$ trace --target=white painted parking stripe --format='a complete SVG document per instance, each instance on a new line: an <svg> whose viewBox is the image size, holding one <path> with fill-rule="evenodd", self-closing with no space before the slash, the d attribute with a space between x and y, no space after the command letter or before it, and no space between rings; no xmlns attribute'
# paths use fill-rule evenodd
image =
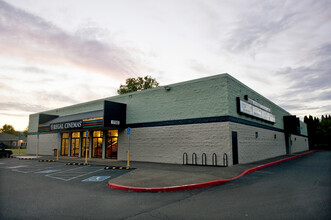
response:
<svg viewBox="0 0 331 220"><path fill-rule="evenodd" d="M104 168L100 169L87 173L85 173L81 175L74 177L73 177L70 179L69 179L65 181L69 181L83 176L94 173L105 169L102 169Z"/></svg>
<svg viewBox="0 0 331 220"><path fill-rule="evenodd" d="M28 165L17 165L19 166L10 167L6 167L10 169L15 169L24 167L28 167Z"/></svg>
<svg viewBox="0 0 331 220"><path fill-rule="evenodd" d="M76 168L60 172L53 174L45 175L48 177L49 177L65 181L70 181L77 178L93 173L103 170L105 169L101 168L103 169L99 169L89 172L84 172L86 171L81 172L77 172L76 174L82 173L81 175L77 175L76 177L75 173L72 174L69 173L67 172L71 171L76 171L80 169L84 168L86 167L78 167L80 168ZM54 176L59 174L63 174L65 175L59 176ZM68 174L66 176L66 172ZM72 175L74 174L74 176Z"/></svg>
<svg viewBox="0 0 331 220"><path fill-rule="evenodd" d="M61 170L42 170L44 171L39 171L35 173L40 173L45 174L52 173L60 171Z"/></svg>
<svg viewBox="0 0 331 220"><path fill-rule="evenodd" d="M11 170L15 172L26 173L30 173L42 170L43 169L38 168L40 169L35 169L21 170L17 169Z"/></svg>

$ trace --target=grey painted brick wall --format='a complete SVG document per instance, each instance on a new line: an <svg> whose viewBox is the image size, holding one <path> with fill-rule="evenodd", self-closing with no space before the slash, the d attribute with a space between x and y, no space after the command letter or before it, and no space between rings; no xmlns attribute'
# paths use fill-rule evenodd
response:
<svg viewBox="0 0 331 220"><path fill-rule="evenodd" d="M234 131L238 132L238 146L239 164L252 162L287 154L286 153L285 138L284 133L254 127L235 123L230 123L230 132ZM256 132L258 132L258 136L256 139ZM275 140L274 135L277 135ZM232 152L231 157L232 159Z"/></svg>
<svg viewBox="0 0 331 220"><path fill-rule="evenodd" d="M291 135L291 144L292 142L291 149L291 153L295 153L309 150L308 139L309 138L295 135Z"/></svg>
<svg viewBox="0 0 331 220"><path fill-rule="evenodd" d="M202 154L206 152L207 158L207 164L212 165L212 154L216 153L218 157L218 164L222 163L222 157L224 153L230 154L231 149L229 147L230 140L229 131L229 122L223 123L213 123L201 124L154 127L132 128L130 138L130 159L134 161L145 161L165 163L169 163L182 164L184 151L188 154L188 159L189 163L192 163L192 154L197 153L197 161L200 165L202 161ZM127 156L126 154L128 147L128 138L125 130L119 133L119 160L126 160Z"/></svg>
<svg viewBox="0 0 331 220"><path fill-rule="evenodd" d="M58 143L57 133L50 133L48 134L40 134L39 137L39 155L53 155L53 149L57 149L58 147L59 141ZM30 154L36 154L36 151L38 143L37 135L28 135L28 140L27 153Z"/></svg>

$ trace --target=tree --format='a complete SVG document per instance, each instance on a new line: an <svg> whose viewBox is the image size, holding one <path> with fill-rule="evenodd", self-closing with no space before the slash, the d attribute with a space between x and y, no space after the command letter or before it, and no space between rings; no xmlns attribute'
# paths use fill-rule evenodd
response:
<svg viewBox="0 0 331 220"><path fill-rule="evenodd" d="M2 128L0 128L0 132L3 133L11 134L12 135L18 136L22 135L20 133L15 131L14 127L11 125L4 124Z"/></svg>
<svg viewBox="0 0 331 220"><path fill-rule="evenodd" d="M23 136L26 137L28 136L28 125L25 130L23 132Z"/></svg>
<svg viewBox="0 0 331 220"><path fill-rule="evenodd" d="M130 78L126 79L126 85L120 85L120 89L116 91L119 93L117 94L122 94L139 91L151 88L158 87L159 85L159 83L153 78L150 77L152 76L144 76L146 77Z"/></svg>
<svg viewBox="0 0 331 220"><path fill-rule="evenodd" d="M309 144L310 149L331 149L331 116L329 115L322 116L320 121L318 117L313 118L310 114L309 117L305 116L304 121L307 125Z"/></svg>

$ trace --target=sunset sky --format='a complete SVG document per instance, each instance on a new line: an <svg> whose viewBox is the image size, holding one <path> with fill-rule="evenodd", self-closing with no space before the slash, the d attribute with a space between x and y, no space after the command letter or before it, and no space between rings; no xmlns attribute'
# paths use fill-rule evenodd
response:
<svg viewBox="0 0 331 220"><path fill-rule="evenodd" d="M0 128L4 124L11 124L18 130L24 130L28 124L28 115L33 113L116 95L120 84L124 84L126 78L150 75L163 85L224 73L228 73L293 114L302 117L309 114L319 117L323 114L331 114L331 0L324 0L283 1L249 0L121 0L0 0Z"/></svg>

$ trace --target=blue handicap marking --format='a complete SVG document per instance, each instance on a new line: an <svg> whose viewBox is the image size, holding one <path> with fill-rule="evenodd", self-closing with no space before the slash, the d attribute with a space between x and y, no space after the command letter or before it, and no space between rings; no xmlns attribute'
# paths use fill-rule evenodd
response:
<svg viewBox="0 0 331 220"><path fill-rule="evenodd" d="M39 171L35 173L42 173L44 174L53 173L61 170L42 170L44 171Z"/></svg>
<svg viewBox="0 0 331 220"><path fill-rule="evenodd" d="M82 180L82 182L100 182L105 180L111 177L112 176L92 176L92 177Z"/></svg>

